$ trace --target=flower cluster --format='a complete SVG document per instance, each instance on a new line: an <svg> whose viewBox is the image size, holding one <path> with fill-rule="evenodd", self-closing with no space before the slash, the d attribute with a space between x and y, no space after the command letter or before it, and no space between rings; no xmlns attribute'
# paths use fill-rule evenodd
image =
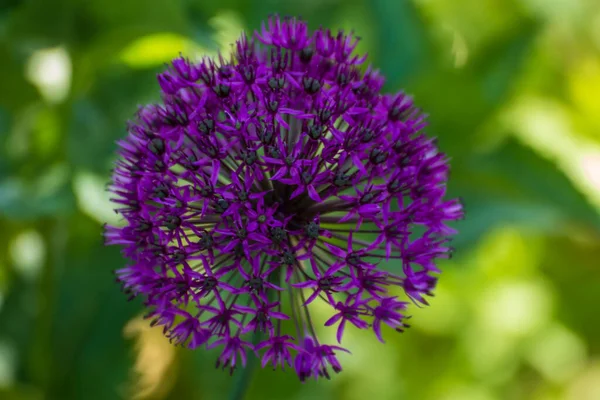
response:
<svg viewBox="0 0 600 400"><path fill-rule="evenodd" d="M406 94L380 95L383 79L373 68L360 69L366 57L355 55L357 37L320 28L311 34L302 20L272 17L253 38L240 37L231 60L202 59L198 64L179 57L158 79L162 92L163 104L142 107L121 143L111 189L126 225L106 228L106 243L120 245L131 263L115 272L126 292L143 298L153 324L161 325L171 341L190 347L222 348L216 364L233 370L245 364L249 354L261 357L263 366L292 366L302 380L341 371L338 354L347 349L319 341L309 310L317 300L330 305L332 315L324 324L336 330L337 341L341 344L346 326L372 330L383 343L383 325L401 332L405 327L407 303L391 293L390 288L401 288L412 301L425 304L436 283L436 259L450 256L449 236L457 233L445 223L462 217L462 208L458 200L444 200L449 161L424 134L425 119ZM388 261L398 266L398 273L385 272L380 267ZM260 331L259 342L249 339Z"/></svg>

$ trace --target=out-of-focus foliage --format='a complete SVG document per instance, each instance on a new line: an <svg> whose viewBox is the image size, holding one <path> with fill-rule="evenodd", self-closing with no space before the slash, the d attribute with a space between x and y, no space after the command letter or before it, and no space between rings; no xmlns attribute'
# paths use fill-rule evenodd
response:
<svg viewBox="0 0 600 400"><path fill-rule="evenodd" d="M184 351L173 347L140 319L141 305L126 302L110 273L125 262L114 248L102 247L101 222L115 220L105 189L114 155L114 141L125 134L125 123L139 104L157 100L158 86L154 78L165 62L181 52L191 57L227 51L242 29L254 29L270 13L301 15L313 26L353 29L364 38L359 47L387 77L387 90L406 89L430 116L430 131L452 158L451 193L463 197L468 218L459 224L456 259L442 263L443 275L431 307L413 310L413 328L382 345L368 335L349 330L346 344L354 353L342 359L345 370L332 381L300 384L294 374L261 370L253 379L247 399L470 399L600 400L600 160L600 3L592 0L307 0L299 1L99 0L5 0L0 3L0 398L9 400L70 399L101 400L125 398L170 399L225 399L233 380L214 368L214 353Z"/></svg>

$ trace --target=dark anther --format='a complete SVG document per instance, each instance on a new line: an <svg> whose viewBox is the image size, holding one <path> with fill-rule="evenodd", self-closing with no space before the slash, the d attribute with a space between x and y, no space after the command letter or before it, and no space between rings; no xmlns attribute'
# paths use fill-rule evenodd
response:
<svg viewBox="0 0 600 400"><path fill-rule="evenodd" d="M164 122L168 125L174 126L179 125L183 126L188 124L188 118L180 102L176 102L179 106L178 108L171 104L167 104L165 108L165 112L163 116Z"/></svg>
<svg viewBox="0 0 600 400"><path fill-rule="evenodd" d="M176 288L176 291L179 296L185 296L185 295L190 288L189 283L184 280L177 280L179 281L174 281L174 284Z"/></svg>
<svg viewBox="0 0 600 400"><path fill-rule="evenodd" d="M215 88L214 90L218 97L219 96L220 98L224 98L228 96L230 92L230 87L226 85L222 84L218 84Z"/></svg>
<svg viewBox="0 0 600 400"><path fill-rule="evenodd" d="M255 78L255 71L253 66L252 65L248 65L243 67L243 71L242 74L244 79L247 84L250 84L254 82Z"/></svg>
<svg viewBox="0 0 600 400"><path fill-rule="evenodd" d="M152 224L146 221L143 221L142 219L136 228L136 231L141 232L145 232L149 231L152 227Z"/></svg>
<svg viewBox="0 0 600 400"><path fill-rule="evenodd" d="M277 147L273 146L269 146L267 149L267 152L271 158L279 159L281 155L281 153Z"/></svg>
<svg viewBox="0 0 600 400"><path fill-rule="evenodd" d="M215 207L215 209L217 213L222 213L226 211L228 209L229 205L228 201L224 199L220 199L216 202Z"/></svg>
<svg viewBox="0 0 600 400"><path fill-rule="evenodd" d="M310 238L315 239L319 237L319 224L313 221L310 222L310 223L306 225L305 231L307 236Z"/></svg>
<svg viewBox="0 0 600 400"><path fill-rule="evenodd" d="M306 184L311 183L313 179L313 175L309 172L307 171L303 171L301 175L302 179L302 181Z"/></svg>
<svg viewBox="0 0 600 400"><path fill-rule="evenodd" d="M262 311L258 311L256 315L257 321L263 323L264 323L270 320L270 316L266 312Z"/></svg>
<svg viewBox="0 0 600 400"><path fill-rule="evenodd" d="M408 109L408 107L404 106L405 107L400 106L396 106L389 110L388 114L388 118L392 121L397 121L403 117Z"/></svg>
<svg viewBox="0 0 600 400"><path fill-rule="evenodd" d="M248 285L251 293L256 293L262 291L263 289L264 282L262 278L258 277L253 277L248 281Z"/></svg>
<svg viewBox="0 0 600 400"><path fill-rule="evenodd" d="M278 78L273 77L269 79L268 84L270 88L274 90L278 90L282 89L285 85L285 78L282 76Z"/></svg>
<svg viewBox="0 0 600 400"><path fill-rule="evenodd" d="M208 72L209 71L204 70L200 72L200 77L203 82L208 85L209 84L211 83L212 79L211 73L210 75Z"/></svg>
<svg viewBox="0 0 600 400"><path fill-rule="evenodd" d="M344 187L349 185L350 184L351 176L347 175L342 172L337 172L334 179L334 185L337 187Z"/></svg>
<svg viewBox="0 0 600 400"><path fill-rule="evenodd" d="M321 86L320 82L318 80L311 77L304 77L303 80L303 87L306 93L311 94L311 95L316 93L320 90Z"/></svg>
<svg viewBox="0 0 600 400"><path fill-rule="evenodd" d="M258 159L258 154L254 151L249 151L247 152L242 152L241 156L243 160L248 166L252 166Z"/></svg>
<svg viewBox="0 0 600 400"><path fill-rule="evenodd" d="M307 63L311 60L314 53L314 50L308 46L300 51L300 56L299 54L300 59L303 63Z"/></svg>
<svg viewBox="0 0 600 400"><path fill-rule="evenodd" d="M257 220L259 221L257 222L264 223L266 220L266 216L264 215L260 215Z"/></svg>
<svg viewBox="0 0 600 400"><path fill-rule="evenodd" d="M162 183L155 187L153 194L154 192L154 197L156 197L162 199L166 198L169 194L169 189L167 185L163 183Z"/></svg>
<svg viewBox="0 0 600 400"><path fill-rule="evenodd" d="M391 109L388 114L390 120L395 121L399 119L401 112L401 110L397 107L395 107Z"/></svg>
<svg viewBox="0 0 600 400"><path fill-rule="evenodd" d="M210 197L214 193L213 190L212 186L204 186L199 190L200 194L204 197Z"/></svg>
<svg viewBox="0 0 600 400"><path fill-rule="evenodd" d="M152 251L152 254L156 257L158 257L164 254L165 252L164 246L162 246L158 244L153 244L149 245L148 249Z"/></svg>
<svg viewBox="0 0 600 400"><path fill-rule="evenodd" d="M286 69L287 65L287 55L286 53L282 53L277 57L273 57L272 60L271 64L272 70L276 72L280 72Z"/></svg>
<svg viewBox="0 0 600 400"><path fill-rule="evenodd" d="M210 276L207 276L204 280L202 286L203 289L207 291L213 290L218 284L218 280L214 277Z"/></svg>
<svg viewBox="0 0 600 400"><path fill-rule="evenodd" d="M179 101L177 101L180 107L179 106L180 111L176 113L176 119L179 124L179 125L184 126L188 125L189 122L187 113L183 107L183 104Z"/></svg>
<svg viewBox="0 0 600 400"><path fill-rule="evenodd" d="M286 233L282 228L278 227L272 227L270 231L270 235L273 242L278 243L282 242L287 237Z"/></svg>
<svg viewBox="0 0 600 400"><path fill-rule="evenodd" d="M243 244L241 243L240 243L235 247L234 252L234 256L237 258L241 258L245 257L245 248Z"/></svg>
<svg viewBox="0 0 600 400"><path fill-rule="evenodd" d="M393 149L398 153L406 153L408 149L408 143L401 140L397 140L393 145Z"/></svg>
<svg viewBox="0 0 600 400"><path fill-rule="evenodd" d="M291 166L292 166L294 162L294 158L290 156L287 156L285 159L285 161L286 165Z"/></svg>
<svg viewBox="0 0 600 400"><path fill-rule="evenodd" d="M206 153L211 157L216 157L218 153L216 148L214 146L210 146L206 148Z"/></svg>
<svg viewBox="0 0 600 400"><path fill-rule="evenodd" d="M226 79L231 77L232 75L232 71L230 67L225 65L226 66L221 66L219 69L219 74L221 77Z"/></svg>
<svg viewBox="0 0 600 400"><path fill-rule="evenodd" d="M185 160L182 162L184 163L186 168L189 169L194 169L194 170L198 168L198 166L194 164L198 161L198 160L197 156L193 153L191 153L185 155Z"/></svg>
<svg viewBox="0 0 600 400"><path fill-rule="evenodd" d="M329 120L331 116L332 113L331 110L327 109L323 109L318 112L319 119L320 117L321 122L325 122Z"/></svg>
<svg viewBox="0 0 600 400"><path fill-rule="evenodd" d="M334 61L330 59L326 58L327 59L322 60L320 65L321 69L324 74L328 72L332 69L334 65Z"/></svg>
<svg viewBox="0 0 600 400"><path fill-rule="evenodd" d="M380 164L387 160L387 153L382 150L378 148L373 148L370 153L370 157L369 155L370 161L374 164Z"/></svg>
<svg viewBox="0 0 600 400"><path fill-rule="evenodd" d="M165 163L161 160L155 160L153 167L153 169L157 172L162 172L165 168Z"/></svg>
<svg viewBox="0 0 600 400"><path fill-rule="evenodd" d="M324 126L316 124L314 124L310 126L308 131L309 137L313 139L314 140L318 140L322 135L324 131Z"/></svg>
<svg viewBox="0 0 600 400"><path fill-rule="evenodd" d="M337 82L339 86L345 86L348 82L348 75L347 75L344 73L339 73L337 77Z"/></svg>
<svg viewBox="0 0 600 400"><path fill-rule="evenodd" d="M263 144L271 144L274 136L274 133L272 128L266 127L268 128L261 128L258 132L259 139L260 139Z"/></svg>
<svg viewBox="0 0 600 400"><path fill-rule="evenodd" d="M396 179L392 181L387 185L387 190L391 193L397 193L405 189L407 185L403 185L398 179Z"/></svg>
<svg viewBox="0 0 600 400"><path fill-rule="evenodd" d="M165 144L163 140L159 138L154 138L149 142L148 147L148 148L153 154L158 155L162 155L165 151Z"/></svg>
<svg viewBox="0 0 600 400"><path fill-rule="evenodd" d="M247 237L247 230L243 228L241 229L239 229L237 233L237 237L242 240L246 239Z"/></svg>
<svg viewBox="0 0 600 400"><path fill-rule="evenodd" d="M367 85L363 82L361 82L358 86L352 89L355 94L359 96L364 96L368 91L369 90Z"/></svg>
<svg viewBox="0 0 600 400"><path fill-rule="evenodd" d="M212 237L210 233L204 232L203 231L199 237L197 244L199 245L201 251L202 250L207 250L211 248L214 242Z"/></svg>
<svg viewBox="0 0 600 400"><path fill-rule="evenodd" d="M245 191L239 191L238 194L238 199L241 201L246 201L248 198L248 193Z"/></svg>
<svg viewBox="0 0 600 400"><path fill-rule="evenodd" d="M169 106L167 106L167 107L163 114L162 115L163 120L166 125L173 126L177 125L177 115L173 109Z"/></svg>
<svg viewBox="0 0 600 400"><path fill-rule="evenodd" d="M370 142L373 138L375 134L375 132L371 129L365 128L361 130L360 137L361 142L366 143Z"/></svg>
<svg viewBox="0 0 600 400"><path fill-rule="evenodd" d="M166 217L164 221L164 225L167 229L172 230L173 230L177 228L181 225L181 218L175 215L170 215Z"/></svg>
<svg viewBox="0 0 600 400"><path fill-rule="evenodd" d="M360 201L361 204L370 204L373 200L375 196L375 194L371 192L366 192L368 193L364 193L361 198Z"/></svg>
<svg viewBox="0 0 600 400"><path fill-rule="evenodd" d="M361 261L361 256L355 252L352 252L347 255L346 260L349 265L356 266L360 265Z"/></svg>
<svg viewBox="0 0 600 400"><path fill-rule="evenodd" d="M281 259L281 263L285 265L291 265L295 264L296 260L295 254L289 251L285 251L282 256Z"/></svg>
<svg viewBox="0 0 600 400"><path fill-rule="evenodd" d="M178 262L178 263L186 259L186 254L183 250L179 249L178 249L174 251L172 255L172 259L176 262Z"/></svg>
<svg viewBox="0 0 600 400"><path fill-rule="evenodd" d="M268 84L271 89L275 90L277 87L277 82L276 78L272 77L268 80Z"/></svg>
<svg viewBox="0 0 600 400"><path fill-rule="evenodd" d="M331 289L332 287L332 283L331 278L327 277L328 278L323 278L319 280L318 284L320 289L327 291Z"/></svg>
<svg viewBox="0 0 600 400"><path fill-rule="evenodd" d="M198 124L198 130L203 133L206 134L213 131L214 127L214 121L208 118L201 121Z"/></svg>
<svg viewBox="0 0 600 400"><path fill-rule="evenodd" d="M279 106L279 102L275 100L271 101L269 101L267 106L270 111L274 113L277 112Z"/></svg>

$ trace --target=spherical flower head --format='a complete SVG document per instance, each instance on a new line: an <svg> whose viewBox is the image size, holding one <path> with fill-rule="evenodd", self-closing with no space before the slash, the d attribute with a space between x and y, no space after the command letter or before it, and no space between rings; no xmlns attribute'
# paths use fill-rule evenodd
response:
<svg viewBox="0 0 600 400"><path fill-rule="evenodd" d="M405 93L380 94L384 79L373 68L361 66L367 57L354 54L358 39L341 31L336 34L322 28L310 33L302 20L274 16L251 38L241 35L231 60L206 58L197 63L179 57L158 77L163 103L142 107L121 143L111 188L125 226L106 228L106 243L120 245L130 264L115 273L127 294L142 297L153 325L161 325L172 342L192 348L221 348L216 364L233 370L245 366L247 356L261 356L263 366L293 367L301 379L326 377L343 369L337 356L347 349L319 341L309 310L317 301L328 303L332 311L323 329L333 329L340 345L347 327L370 330L383 343L384 329L404 331L408 304L392 294L400 288L415 303L425 304L437 281L436 259L450 257L449 237L457 232L446 224L463 216L460 202L445 199L449 160L437 150L435 142L424 134L425 118ZM381 263L397 264L397 273L383 272ZM259 331L260 341L250 339Z"/></svg>

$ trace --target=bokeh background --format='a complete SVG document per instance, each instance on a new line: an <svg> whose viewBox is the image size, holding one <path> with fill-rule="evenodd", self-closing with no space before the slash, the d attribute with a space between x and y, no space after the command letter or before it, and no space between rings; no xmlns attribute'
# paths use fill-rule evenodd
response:
<svg viewBox="0 0 600 400"><path fill-rule="evenodd" d="M232 383L228 374L214 369L215 354L174 348L142 320L140 303L127 303L110 272L125 263L116 248L104 248L101 236L102 223L116 221L105 190L117 140L125 134L125 123L140 104L158 100L159 88L155 78L165 62L181 53L191 57L228 51L242 29L254 30L269 13L301 15L313 26L354 29L363 39L359 47L387 77L386 91L406 89L430 115L429 132L452 158L451 193L463 197L468 218L455 226L461 231L455 242L455 259L439 263L444 271L430 308L413 308L412 328L400 336L387 331L388 343L382 346L370 333L349 330L344 342L354 355L341 358L345 371L333 380L300 384L294 374L260 370L251 383L247 399L399 399L434 400L557 399L600 400L600 2L593 0L251 0L0 0L0 398L5 400L226 399Z"/></svg>

